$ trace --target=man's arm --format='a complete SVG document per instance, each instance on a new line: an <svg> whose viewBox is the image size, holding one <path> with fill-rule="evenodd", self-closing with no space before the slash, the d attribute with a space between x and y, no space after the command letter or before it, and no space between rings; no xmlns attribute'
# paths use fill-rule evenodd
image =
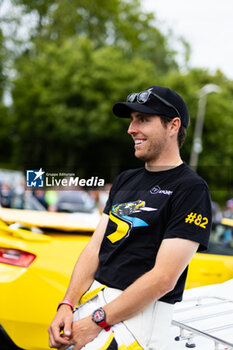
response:
<svg viewBox="0 0 233 350"><path fill-rule="evenodd" d="M101 243L107 226L108 220L108 215L103 214L101 219L91 239L81 254L74 268L68 288L66 293L64 299L71 301L75 306L81 297L90 286L94 279L94 275L97 269L99 261L98 256ZM58 347L62 345L68 344L68 339L71 334L71 329L73 318L73 314L71 308L67 304L62 304L59 309L49 328L49 343L50 347ZM64 335L68 337L65 337L60 335L62 328Z"/></svg>
<svg viewBox="0 0 233 350"><path fill-rule="evenodd" d="M103 214L101 219L91 239L85 248L82 252L74 268L68 288L64 298L69 300L75 305L90 286L94 280L94 276L98 266L99 260L98 256L101 243L107 226L108 220L108 215Z"/></svg>
<svg viewBox="0 0 233 350"><path fill-rule="evenodd" d="M185 269L198 248L199 244L190 240L177 238L163 240L159 249L154 267L148 272L139 278L132 284L117 298L105 306L104 309L106 313L106 321L111 325L127 319L133 316L142 310L154 301L159 299L170 291L173 290L180 276Z"/></svg>
<svg viewBox="0 0 233 350"><path fill-rule="evenodd" d="M154 267L148 272L139 278L133 283L117 298L103 307L106 313L106 321L109 325L113 325L134 316L145 308L151 303L166 294L174 288L180 276L185 269L198 248L199 243L184 239L176 238L163 240L157 255L156 261ZM92 333L92 339L97 336L99 331L96 325L92 320L91 315L73 323L73 336L70 343L75 344L74 350L78 350L90 341L88 336Z"/></svg>

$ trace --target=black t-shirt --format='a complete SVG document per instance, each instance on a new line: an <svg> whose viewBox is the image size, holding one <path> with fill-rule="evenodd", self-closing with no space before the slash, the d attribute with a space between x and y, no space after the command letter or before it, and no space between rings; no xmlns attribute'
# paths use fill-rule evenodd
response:
<svg viewBox="0 0 233 350"><path fill-rule="evenodd" d="M163 239L168 238L184 238L200 243L198 250L205 250L208 246L211 223L211 202L208 187L204 180L191 170L185 163L170 170L151 172L143 168L125 171L116 178L111 189L104 213L109 214L109 220L99 253L99 265L95 275L95 279L111 287L123 290L131 284L142 275L153 268L158 250ZM181 301L187 274L187 267L173 290L159 300L171 303Z"/></svg>

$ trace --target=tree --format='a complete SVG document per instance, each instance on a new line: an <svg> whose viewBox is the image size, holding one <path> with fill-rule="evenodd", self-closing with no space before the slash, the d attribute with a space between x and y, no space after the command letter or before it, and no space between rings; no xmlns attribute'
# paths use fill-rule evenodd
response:
<svg viewBox="0 0 233 350"><path fill-rule="evenodd" d="M2 130L11 130L13 146L11 162L17 167L32 168L41 167L68 170L79 170L79 175L100 174L109 179L125 167L133 167L138 165L131 152L124 152L130 145L130 137L126 135L127 121L113 117L111 109L115 101L124 100L130 91L138 91L153 84L169 86L182 95L187 103L190 112L191 122L186 142L182 150L182 157L188 164L198 103L197 91L205 84L214 83L220 86L222 90L221 94L208 96L203 142L204 147L200 157L198 172L203 175L214 190L221 183L223 190L216 193L215 197L223 201L230 192L228 184L232 163L232 107L233 83L220 72L213 74L201 69L188 69L189 46L183 41L187 74L180 73L175 58L175 53L168 44L170 38L164 36L156 27L154 15L142 12L139 1L135 0L75 0L71 1L39 0L11 0L20 11L22 19L27 15L33 24L26 43L14 41L17 49L13 56L15 76L12 82L13 105L10 110L14 123L3 126ZM12 18L13 22L17 28L18 23Z"/></svg>
<svg viewBox="0 0 233 350"><path fill-rule="evenodd" d="M89 38L80 39L74 38L65 42L58 48L56 43L49 42L40 55L33 57L26 55L18 61L18 74L14 82L13 94L16 126L17 133L19 137L15 145L15 163L27 165L62 166L67 169L73 169L80 163L85 170L84 156L87 149L97 144L106 142L109 146L105 151L106 158L112 160L113 146L117 145L118 151L114 152L117 158L128 139L123 128L124 123L114 118L111 111L114 101L125 99L131 89L139 90L143 86L147 86L151 80L151 74L156 74L153 63L137 57L129 61L122 51L112 46L104 46L96 50ZM102 159L100 153L98 158Z"/></svg>
<svg viewBox="0 0 233 350"><path fill-rule="evenodd" d="M137 90L151 83L151 76L159 77L172 68L176 68L175 53L169 48L167 39L154 25L154 15L141 12L140 2L136 0L89 1L83 0L65 1L11 0L23 15L30 15L35 23L30 39L31 45L21 45L21 53L15 61L16 77L13 82L13 105L15 124L13 163L25 167L37 163L74 169L75 164L82 164L82 171L99 167L109 158L113 163L111 173L128 163L124 154L124 145L130 139L122 137L124 120L121 124L112 117L112 102L125 97L131 89ZM109 144L98 156L98 162L87 166L85 156L88 151L104 144ZM124 155L122 162L120 155ZM109 169L109 164L104 165Z"/></svg>
<svg viewBox="0 0 233 350"><path fill-rule="evenodd" d="M5 74L4 70L4 66L6 59L6 54L7 54L3 36L1 29L0 30L0 143L1 155L0 162L1 166L8 162L9 160L11 149L11 142L9 138L10 129L11 125L11 119L8 112L7 108L4 103L4 92L6 88L7 82L6 74Z"/></svg>
<svg viewBox="0 0 233 350"><path fill-rule="evenodd" d="M168 38L161 33L156 27L156 22L153 14L143 12L140 5L140 1L136 0L132 0L128 1L124 0L65 0L61 1L49 0L12 0L13 3L20 8L22 13L30 14L35 23L33 31L31 28L31 40L39 52L43 49L44 42L52 41L60 44L65 40L74 36L83 37L88 37L92 42L95 48L99 48L103 45L113 45L123 51L130 59L136 55L153 61L157 68L164 73L172 67L177 69L177 64L175 60L175 52L169 48L168 42Z"/></svg>
<svg viewBox="0 0 233 350"><path fill-rule="evenodd" d="M233 107L232 103L233 97L233 82L228 79L219 71L214 75L205 70L199 69L192 69L187 74L183 75L177 72L170 73L165 78L162 83L172 88L183 96L188 106L191 122L188 131L187 139L182 150L183 159L187 162L189 161L198 106L198 92L204 85L212 83L217 85L221 88L221 92L217 94L215 93L208 95L206 109L205 118L202 141L203 141L203 150L200 154L197 172L206 179L210 187L213 199L223 204L227 198L233 195L232 182L233 145L232 140L233 121L232 117L233 111Z"/></svg>

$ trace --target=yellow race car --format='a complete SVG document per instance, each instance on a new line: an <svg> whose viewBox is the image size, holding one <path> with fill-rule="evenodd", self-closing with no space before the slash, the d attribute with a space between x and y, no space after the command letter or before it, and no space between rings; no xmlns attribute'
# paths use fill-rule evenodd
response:
<svg viewBox="0 0 233 350"><path fill-rule="evenodd" d="M35 350L49 349L47 329L55 314L58 303L63 299L76 260L87 243L97 224L98 216L94 217L84 213L78 213L70 214L8 209L0 209L0 337L0 350L18 349Z"/></svg>
<svg viewBox="0 0 233 350"><path fill-rule="evenodd" d="M15 350L19 349L34 350L42 350L49 349L47 329L55 314L58 303L63 299L75 262L90 238L96 226L98 220L97 216L93 221L86 213L79 214L55 213L22 210L0 209L0 346L1 350ZM187 288L222 282L233 277L233 250L231 246L228 229L232 231L233 221L220 224L213 233L210 249L210 254L197 253L191 262L187 282ZM214 246L215 252L211 251Z"/></svg>
<svg viewBox="0 0 233 350"><path fill-rule="evenodd" d="M214 223L212 227L212 231L210 237L210 242L208 251L203 253L196 253L194 257L191 261L189 265L189 269L187 278L186 283L186 289L191 288L207 285L221 283L233 278L233 219L223 218L220 223Z"/></svg>

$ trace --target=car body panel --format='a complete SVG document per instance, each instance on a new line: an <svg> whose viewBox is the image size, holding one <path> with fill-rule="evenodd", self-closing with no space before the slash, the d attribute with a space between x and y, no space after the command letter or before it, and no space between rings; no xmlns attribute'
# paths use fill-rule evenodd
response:
<svg viewBox="0 0 233 350"><path fill-rule="evenodd" d="M192 288L224 282L228 280L233 278L233 257L229 256L219 255L210 254L196 253L194 257L191 261L189 265L189 269L187 278L186 283L186 289Z"/></svg>
<svg viewBox="0 0 233 350"><path fill-rule="evenodd" d="M58 304L63 298L70 279L72 270L78 257L85 246L88 242L90 237L86 236L67 235L62 237L61 235L52 235L49 243L41 243L15 242L13 238L11 242L11 247L18 248L29 251L37 256L29 268L23 268L4 264L0 264L0 270L1 274L0 323L17 345L25 349L37 349L39 344L39 349L48 349L48 337L47 333L48 323L54 316ZM27 331L27 337L22 335Z"/></svg>
<svg viewBox="0 0 233 350"><path fill-rule="evenodd" d="M48 349L48 336L47 329L49 324L53 318L58 304L63 298L70 279L73 268L81 252L90 239L93 229L81 227L82 232L79 229L81 224L73 221L69 222L68 217L63 223L63 228L71 232L49 230L44 234L38 234L20 229L24 234L13 234L7 230L0 224L0 246L23 250L36 255L36 258L28 268L24 268L0 263L0 324L17 346L29 350L37 350ZM22 211L21 222L29 223L32 220L34 224L37 216L32 213L31 219L25 220L24 216L26 212ZM48 222L49 215L41 216L41 226L52 227ZM60 214L52 215L52 223L56 219L55 223L60 226ZM1 209L3 219L10 213L10 209ZM10 220L6 220L14 223L14 211ZM28 239L30 235L38 237L36 239ZM65 216L70 216L70 214L62 214L62 219ZM15 219L18 219L19 211L17 211Z"/></svg>
<svg viewBox="0 0 233 350"><path fill-rule="evenodd" d="M12 209L0 208L0 217L4 222L11 223L18 222L27 225L39 227L44 228L51 228L66 231L76 231L80 232L93 231L98 223L100 217L98 212L94 211L91 213L71 213L73 214L51 212L43 211L44 212L31 210Z"/></svg>
<svg viewBox="0 0 233 350"><path fill-rule="evenodd" d="M210 237L210 243L209 248L207 252L200 253L196 253L194 257L191 261L189 265L189 269L187 278L186 283L186 289L208 285L214 284L221 283L233 278L233 219L227 218L223 218L220 223L214 224L212 230Z"/></svg>

